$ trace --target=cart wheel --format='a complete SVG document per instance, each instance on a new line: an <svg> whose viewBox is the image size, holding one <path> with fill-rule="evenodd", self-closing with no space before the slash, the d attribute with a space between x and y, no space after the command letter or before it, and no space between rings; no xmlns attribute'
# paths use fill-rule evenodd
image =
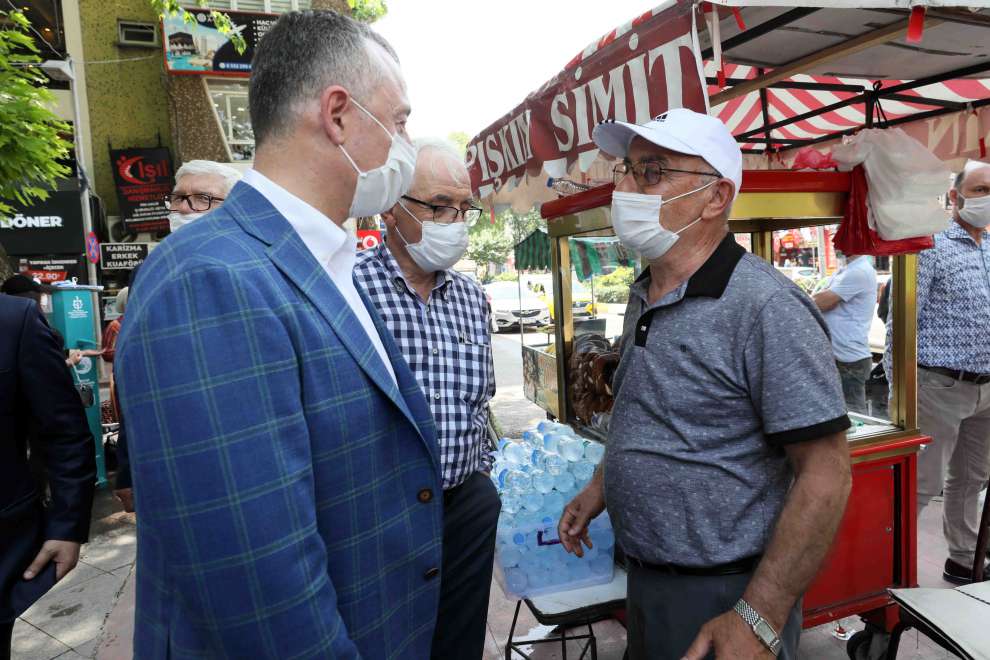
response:
<svg viewBox="0 0 990 660"><path fill-rule="evenodd" d="M885 657L890 637L884 630L868 623L865 629L856 633L848 640L846 648L850 660L878 660Z"/></svg>
<svg viewBox="0 0 990 660"><path fill-rule="evenodd" d="M847 654L851 660L863 660L866 655L860 655L861 649L864 653L868 650L871 634L868 629L854 633L847 642L846 648Z"/></svg>

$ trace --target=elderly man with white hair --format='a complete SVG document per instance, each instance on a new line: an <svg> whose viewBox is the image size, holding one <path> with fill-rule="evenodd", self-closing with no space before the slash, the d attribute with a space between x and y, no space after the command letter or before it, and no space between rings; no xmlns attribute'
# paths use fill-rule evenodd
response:
<svg viewBox="0 0 990 660"><path fill-rule="evenodd" d="M358 254L354 280L378 309L431 405L441 452L444 507L443 560L440 603L432 650L432 658L480 659L483 653L496 527L501 504L492 483L484 473L490 469L487 441L488 402L495 390L487 305L480 285L450 268L464 255L468 244L468 228L482 214L473 201L468 175L460 154L448 143L437 140L417 140L417 158L412 187L392 209L382 214L387 230L386 240L376 248Z"/></svg>
<svg viewBox="0 0 990 660"><path fill-rule="evenodd" d="M180 228L200 218L221 205L233 187L241 178L241 173L232 167L217 162L205 160L191 160L181 166L175 174L175 186L172 192L165 195L165 203L169 213L170 231L174 233Z"/></svg>

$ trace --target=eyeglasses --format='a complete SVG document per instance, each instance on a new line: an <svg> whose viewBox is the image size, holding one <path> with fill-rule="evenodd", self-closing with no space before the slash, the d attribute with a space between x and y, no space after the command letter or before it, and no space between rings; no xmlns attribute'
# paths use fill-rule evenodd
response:
<svg viewBox="0 0 990 660"><path fill-rule="evenodd" d="M173 210L183 200L193 212L202 212L211 209L215 203L223 202L225 198L212 196L207 194L197 193L186 195L170 193L164 195L164 201L166 209Z"/></svg>
<svg viewBox="0 0 990 660"><path fill-rule="evenodd" d="M403 199L413 202L427 208L431 209L433 216L432 220L439 224L451 224L458 221L458 218L462 218L469 227L474 225L481 215L484 210L470 205L467 209L460 209L449 206L431 204L411 197L407 195L403 195Z"/></svg>
<svg viewBox="0 0 990 660"><path fill-rule="evenodd" d="M677 173L694 174L708 176L721 177L720 173L684 170L666 167L655 161L641 162L634 164L626 160L613 167L613 182L616 186L627 174L632 173L639 187L653 186L658 185L666 173Z"/></svg>

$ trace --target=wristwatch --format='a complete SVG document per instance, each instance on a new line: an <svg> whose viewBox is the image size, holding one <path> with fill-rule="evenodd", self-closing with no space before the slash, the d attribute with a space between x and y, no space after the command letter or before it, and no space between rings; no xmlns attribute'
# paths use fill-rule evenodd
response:
<svg viewBox="0 0 990 660"><path fill-rule="evenodd" d="M757 637L770 651L776 657L780 652L782 643L777 633L769 623L754 609L743 599L739 599L735 605L734 610L751 628Z"/></svg>

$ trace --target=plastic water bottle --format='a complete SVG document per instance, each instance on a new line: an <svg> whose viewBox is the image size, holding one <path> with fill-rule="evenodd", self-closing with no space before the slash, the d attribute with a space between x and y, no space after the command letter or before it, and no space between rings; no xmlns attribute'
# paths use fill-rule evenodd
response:
<svg viewBox="0 0 990 660"><path fill-rule="evenodd" d="M564 471L555 476L554 488L559 494L568 493L574 489L576 485L574 476L569 471Z"/></svg>
<svg viewBox="0 0 990 660"><path fill-rule="evenodd" d="M568 462L562 457L555 454L546 454L542 460L542 466L543 470L552 475L556 476L567 470Z"/></svg>
<svg viewBox="0 0 990 660"><path fill-rule="evenodd" d="M551 432L553 433L548 433L543 436L543 448L546 453L559 454L559 446L562 434Z"/></svg>
<svg viewBox="0 0 990 660"><path fill-rule="evenodd" d="M532 431L527 430L522 434L522 439L525 443L531 447L541 447L543 443L542 442L542 435Z"/></svg>
<svg viewBox="0 0 990 660"><path fill-rule="evenodd" d="M539 512L543 505L543 496L540 492L532 491L524 493L521 497L522 508L528 511Z"/></svg>
<svg viewBox="0 0 990 660"><path fill-rule="evenodd" d="M523 555L514 546L507 546L500 551L500 558L503 568L511 568L519 565Z"/></svg>
<svg viewBox="0 0 990 660"><path fill-rule="evenodd" d="M543 420L537 426L537 430L543 434L556 432L565 428L570 428L565 425L547 420Z"/></svg>
<svg viewBox="0 0 990 660"><path fill-rule="evenodd" d="M576 462L584 459L585 443L588 442L577 438L566 438L561 440L560 445L560 455L569 462Z"/></svg>
<svg viewBox="0 0 990 660"><path fill-rule="evenodd" d="M509 441L504 447L502 451L502 458L510 464L521 465L529 461L530 455L526 448L521 443Z"/></svg>
<svg viewBox="0 0 990 660"><path fill-rule="evenodd" d="M505 476L504 483L506 492L523 495L532 488L532 480L530 475L521 470L512 470Z"/></svg>
<svg viewBox="0 0 990 660"><path fill-rule="evenodd" d="M582 461L573 464L571 467L571 471L577 484L582 487L588 483L594 474L595 466L587 461Z"/></svg>
<svg viewBox="0 0 990 660"><path fill-rule="evenodd" d="M561 514L566 503L562 494L556 490L552 490L544 495L544 510L551 514L558 517Z"/></svg>
<svg viewBox="0 0 990 660"><path fill-rule="evenodd" d="M549 493L554 488L555 476L541 469L539 470L534 470L532 474L532 484L534 489L543 494Z"/></svg>
<svg viewBox="0 0 990 660"><path fill-rule="evenodd" d="M510 591L517 595L522 595L526 590L528 586L528 582L526 574L523 570L510 568L505 571L505 577L507 585Z"/></svg>
<svg viewBox="0 0 990 660"><path fill-rule="evenodd" d="M522 504L519 496L511 493L502 493L501 497L502 507L502 511L508 514L516 514L520 509Z"/></svg>
<svg viewBox="0 0 990 660"><path fill-rule="evenodd" d="M597 465L601 460L605 452L605 447L603 444L596 442L590 442L584 449L584 457L591 465Z"/></svg>

